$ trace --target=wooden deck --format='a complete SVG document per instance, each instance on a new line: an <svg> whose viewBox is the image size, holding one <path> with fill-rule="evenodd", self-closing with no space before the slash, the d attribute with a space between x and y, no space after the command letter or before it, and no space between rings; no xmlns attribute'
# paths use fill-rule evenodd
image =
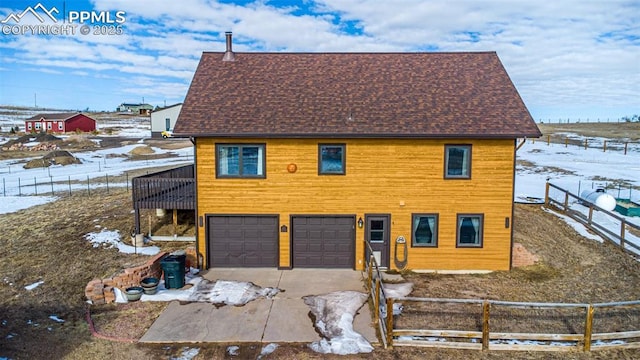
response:
<svg viewBox="0 0 640 360"><path fill-rule="evenodd" d="M140 209L154 209L195 210L196 206L195 180L194 173L194 165L187 165L177 168L163 171L138 177L132 178L132 197L135 214L135 233L140 234Z"/></svg>

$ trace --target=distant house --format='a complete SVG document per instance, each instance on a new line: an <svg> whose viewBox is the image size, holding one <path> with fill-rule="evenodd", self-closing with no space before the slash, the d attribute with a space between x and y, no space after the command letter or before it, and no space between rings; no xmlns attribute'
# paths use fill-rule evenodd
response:
<svg viewBox="0 0 640 360"><path fill-rule="evenodd" d="M167 132L172 133L179 114L182 108L182 102L177 104L172 105L153 111L151 114L151 132L152 138L157 138L162 137L163 132Z"/></svg>
<svg viewBox="0 0 640 360"><path fill-rule="evenodd" d="M39 114L25 120L25 132L44 132L63 133L80 131L83 132L91 132L96 130L96 120L88 116L81 113L54 113L50 114Z"/></svg>
<svg viewBox="0 0 640 360"><path fill-rule="evenodd" d="M517 138L541 136L540 132L495 52L423 53L232 53L230 34L227 39L227 52L203 52L175 127L175 135L190 137L194 143L197 229L197 249L204 267L344 268L363 269L369 243L378 264L391 269L434 270L510 270L513 244L515 170Z"/></svg>
<svg viewBox="0 0 640 360"><path fill-rule="evenodd" d="M117 111L120 112L126 112L134 114L147 115L149 115L153 109L153 106L149 104L143 103L134 104L132 103L123 103L118 106Z"/></svg>

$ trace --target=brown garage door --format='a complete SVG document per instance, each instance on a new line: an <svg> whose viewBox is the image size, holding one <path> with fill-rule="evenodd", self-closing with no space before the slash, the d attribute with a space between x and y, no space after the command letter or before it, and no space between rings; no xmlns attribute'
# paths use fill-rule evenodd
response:
<svg viewBox="0 0 640 360"><path fill-rule="evenodd" d="M207 216L207 233L209 248L208 267L278 267L278 216L257 216L233 215L217 216Z"/></svg>
<svg viewBox="0 0 640 360"><path fill-rule="evenodd" d="M355 220L353 216L294 216L292 219L293 267L320 268L354 268L355 244L355 231L354 226Z"/></svg>

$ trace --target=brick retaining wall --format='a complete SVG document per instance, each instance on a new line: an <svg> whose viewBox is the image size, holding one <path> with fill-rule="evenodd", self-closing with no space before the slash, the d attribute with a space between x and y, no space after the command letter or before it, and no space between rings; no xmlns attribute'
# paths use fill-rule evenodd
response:
<svg viewBox="0 0 640 360"><path fill-rule="evenodd" d="M85 297L93 304L100 304L111 303L115 301L115 293L112 288L117 287L123 291L127 288L133 286L139 286L142 279L149 277L154 277L158 279L162 279L162 270L160 262L164 256L169 254L166 252L161 252L150 259L144 264L136 267L124 269L124 272L112 277L104 279L95 279L89 282L85 289ZM185 249L186 255L186 265L190 267L199 267L196 254L196 250L194 246L190 246Z"/></svg>
<svg viewBox="0 0 640 360"><path fill-rule="evenodd" d="M162 273L160 262L163 257L168 254L165 252L161 252L150 259L144 264L136 267L124 269L124 272L110 278L102 279L95 279L90 281L85 288L85 297L93 304L100 304L111 303L115 301L115 293L112 288L117 287L123 291L127 288L133 286L139 286L142 278L153 277L161 279Z"/></svg>

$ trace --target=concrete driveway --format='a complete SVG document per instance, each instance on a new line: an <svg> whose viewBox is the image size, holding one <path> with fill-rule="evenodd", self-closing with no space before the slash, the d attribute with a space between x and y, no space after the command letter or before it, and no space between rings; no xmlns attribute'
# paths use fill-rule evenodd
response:
<svg viewBox="0 0 640 360"><path fill-rule="evenodd" d="M303 302L302 297L308 295L318 295L340 290L352 290L365 292L361 271L342 269L304 269L282 270L268 268L250 269L222 268L209 270L200 274L207 280L225 280L248 281L262 287L275 287L284 290L271 299L260 298L241 307L225 306L219 308L209 303L195 303L181 304L176 301L171 302L150 328L140 341L145 343L204 342L293 342L310 343L321 339L320 335L315 331L308 306ZM354 319L354 330L360 333L372 344L378 343L369 308L366 303Z"/></svg>

